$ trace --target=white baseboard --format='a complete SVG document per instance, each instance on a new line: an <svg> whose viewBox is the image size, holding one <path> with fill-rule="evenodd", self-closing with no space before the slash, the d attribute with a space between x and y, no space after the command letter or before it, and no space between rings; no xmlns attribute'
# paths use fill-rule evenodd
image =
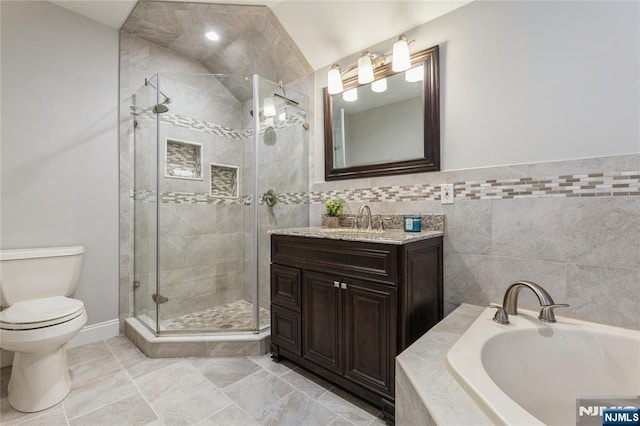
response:
<svg viewBox="0 0 640 426"><path fill-rule="evenodd" d="M83 327L79 334L69 341L67 345L67 349L76 347L91 343L97 342L108 338L118 336L119 334L119 319L114 319L105 322L94 324ZM0 350L0 367L5 367L12 364L13 358L13 352Z"/></svg>

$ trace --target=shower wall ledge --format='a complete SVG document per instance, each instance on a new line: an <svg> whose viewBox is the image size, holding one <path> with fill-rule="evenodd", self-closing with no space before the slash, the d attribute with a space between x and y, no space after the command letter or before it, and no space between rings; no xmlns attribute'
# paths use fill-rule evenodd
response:
<svg viewBox="0 0 640 426"><path fill-rule="evenodd" d="M225 357L248 356L259 356L268 353L270 346L270 329L257 333L219 335L156 336L135 318L128 318L125 322L125 335L146 355L151 358L194 357Z"/></svg>

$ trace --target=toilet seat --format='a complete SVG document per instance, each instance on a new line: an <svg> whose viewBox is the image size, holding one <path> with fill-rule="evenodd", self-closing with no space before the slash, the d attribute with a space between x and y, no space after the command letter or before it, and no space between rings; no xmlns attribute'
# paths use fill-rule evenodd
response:
<svg viewBox="0 0 640 426"><path fill-rule="evenodd" d="M18 302L0 312L0 329L11 330L30 330L47 327L63 323L71 320L81 315L84 311L84 305L82 301L62 296L57 296Z"/></svg>

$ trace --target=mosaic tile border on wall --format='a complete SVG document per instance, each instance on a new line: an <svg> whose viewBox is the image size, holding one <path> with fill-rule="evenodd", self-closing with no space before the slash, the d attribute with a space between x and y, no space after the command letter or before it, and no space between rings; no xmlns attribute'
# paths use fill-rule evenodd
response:
<svg viewBox="0 0 640 426"><path fill-rule="evenodd" d="M252 196L227 197L213 196L209 194L189 192L161 192L161 203L189 204L201 204L252 205ZM290 192L277 194L278 200L278 204L294 205L295 204L309 204L309 197L308 193ZM130 197L133 201L137 201L145 203L156 203L156 192L148 190L135 190L130 193ZM261 205L265 203L261 198L258 203Z"/></svg>
<svg viewBox="0 0 640 426"><path fill-rule="evenodd" d="M239 130L215 124L205 121L168 112L162 114L160 120L161 122L173 125L180 128L184 128L201 132L225 137L236 140L243 140L248 138L253 135L253 129ZM299 111L289 116L286 120L275 123L271 126L261 126L259 134L263 134L269 128L279 129L286 128L296 125L302 125L307 122L306 113ZM156 114L150 111L146 111L138 115L138 120L144 120L155 121ZM134 105L130 105L130 111L133 113L135 109Z"/></svg>
<svg viewBox="0 0 640 426"><path fill-rule="evenodd" d="M640 196L640 171L623 171L606 173L590 173L555 176L502 179L473 180L454 183L456 200L495 200L549 198L620 196ZM309 193L291 192L278 194L278 204L320 204L334 198L340 198L348 202L379 202L440 201L440 185L426 184L413 184L415 185L385 186L370 188L345 189L325 191L313 191ZM236 198L225 198L215 197L208 194L187 192L162 192L161 197L162 203L223 204L234 204L251 205L253 199L249 196L240 196ZM146 202L155 202L155 191L138 190L131 193L132 200ZM265 203L260 199L259 204Z"/></svg>
<svg viewBox="0 0 640 426"><path fill-rule="evenodd" d="M525 177L510 179L473 180L454 183L456 200L494 200L517 199L618 196L640 196L640 171L622 171L618 172L587 173L555 176L533 177ZM433 200L440 201L440 185L426 184L383 186L373 188L363 188L322 191L314 191L310 193L311 203L322 203L333 198L341 198L349 202L397 202Z"/></svg>

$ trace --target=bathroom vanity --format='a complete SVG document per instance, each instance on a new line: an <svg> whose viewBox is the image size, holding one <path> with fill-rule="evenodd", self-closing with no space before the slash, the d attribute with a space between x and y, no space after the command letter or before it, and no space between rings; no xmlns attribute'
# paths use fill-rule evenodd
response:
<svg viewBox="0 0 640 426"><path fill-rule="evenodd" d="M271 231L271 350L274 360L285 358L348 390L382 409L387 419L393 421L395 401L395 357L442 319L442 231L425 231L418 233L406 233L396 230L367 234L332 232L321 227Z"/></svg>

